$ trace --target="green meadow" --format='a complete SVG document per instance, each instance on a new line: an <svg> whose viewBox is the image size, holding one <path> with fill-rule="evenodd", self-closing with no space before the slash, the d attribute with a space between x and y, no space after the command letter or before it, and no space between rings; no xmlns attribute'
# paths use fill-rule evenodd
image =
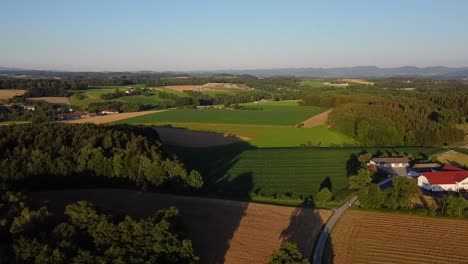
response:
<svg viewBox="0 0 468 264"><path fill-rule="evenodd" d="M349 197L348 184L348 176L352 172L347 164L354 154L361 152L363 148L255 148L246 143L237 143L225 146L205 148L168 147L168 151L173 153L192 168L199 170L204 177L205 183L204 191L209 194L227 196L235 198L248 198L255 201L297 205L307 196L313 196L323 187L327 187L333 192L336 199L336 204ZM366 148L370 152L383 151L411 153L417 158L426 158L441 149L435 148L416 148L405 147L401 148Z"/></svg>

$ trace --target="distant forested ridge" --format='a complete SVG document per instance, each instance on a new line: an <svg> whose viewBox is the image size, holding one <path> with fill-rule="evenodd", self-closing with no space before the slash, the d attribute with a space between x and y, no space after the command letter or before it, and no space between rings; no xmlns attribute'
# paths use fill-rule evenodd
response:
<svg viewBox="0 0 468 264"><path fill-rule="evenodd" d="M331 127L358 140L362 144L366 146L400 146L404 145L417 146L432 146L456 143L462 141L464 134L462 130L457 128L455 124L461 124L468 121L468 86L457 83L457 87L447 88L422 88L410 91L395 89L366 88L358 89L338 89L331 91L318 90L305 96L302 101L302 105L312 105L326 107L333 107L333 111L329 114L328 122Z"/></svg>
<svg viewBox="0 0 468 264"><path fill-rule="evenodd" d="M109 178L122 182L131 182L142 188L156 187L160 188L183 189L200 188L203 183L201 176L197 171L188 171L180 161L168 157L163 153L156 131L150 128L123 126L109 126L62 124L25 124L0 127L0 181L14 183L20 181L33 188L70 187L83 183L91 183L96 179Z"/></svg>
<svg viewBox="0 0 468 264"><path fill-rule="evenodd" d="M64 211L57 214L52 213L45 207L33 207L24 195L10 191L4 187L0 187L0 263L35 263L39 264L94 263L179 263L187 264L197 263L199 259L195 254L190 240L186 239L185 231L180 222L178 210L173 207L156 212L150 217L138 219L127 216L116 216L99 210L89 203L83 201L67 205Z"/></svg>

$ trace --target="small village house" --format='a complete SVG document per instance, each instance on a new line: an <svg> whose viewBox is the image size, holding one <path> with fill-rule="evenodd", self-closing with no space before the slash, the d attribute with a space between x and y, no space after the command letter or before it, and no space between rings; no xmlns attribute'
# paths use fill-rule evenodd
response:
<svg viewBox="0 0 468 264"><path fill-rule="evenodd" d="M112 109L106 109L102 111L101 110L101 114L105 115L118 114L119 112L118 110Z"/></svg>

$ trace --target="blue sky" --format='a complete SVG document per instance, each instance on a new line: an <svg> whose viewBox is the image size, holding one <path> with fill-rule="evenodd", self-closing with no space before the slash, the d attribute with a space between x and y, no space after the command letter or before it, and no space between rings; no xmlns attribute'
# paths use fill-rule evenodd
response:
<svg viewBox="0 0 468 264"><path fill-rule="evenodd" d="M400 0L384 1L356 0L300 1L250 0L220 1L189 0L146 1L62 0L50 1L0 0L0 66L63 70L195 70L300 67L332 67L366 65L392 67L408 65L423 66L443 65L448 66L468 66L468 1L444 0Z"/></svg>

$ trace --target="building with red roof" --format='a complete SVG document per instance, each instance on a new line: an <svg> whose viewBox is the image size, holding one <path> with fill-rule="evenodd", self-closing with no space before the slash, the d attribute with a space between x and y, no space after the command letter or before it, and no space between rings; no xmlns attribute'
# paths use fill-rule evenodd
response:
<svg viewBox="0 0 468 264"><path fill-rule="evenodd" d="M442 169L438 171L425 172L421 173L421 175L417 177L418 185L422 188L426 190L433 191L468 191L468 171L459 168L454 166L448 165L444 165Z"/></svg>

